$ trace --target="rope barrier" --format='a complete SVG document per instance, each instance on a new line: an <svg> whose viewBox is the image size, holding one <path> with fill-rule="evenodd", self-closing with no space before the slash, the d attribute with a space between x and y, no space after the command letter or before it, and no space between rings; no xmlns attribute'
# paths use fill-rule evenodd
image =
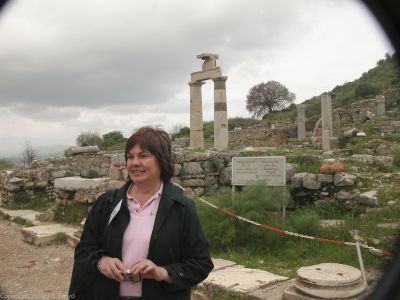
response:
<svg viewBox="0 0 400 300"><path fill-rule="evenodd" d="M357 242L349 242L337 240L327 239L326 238L310 236L288 231L282 229L269 226L268 225L259 223L254 221L235 214L231 212L217 206L211 203L200 197L199 200L203 203L225 214L245 222L255 225L264 229L284 234L290 236L298 237L317 241L325 243L329 243L333 244L353 246L357 246ZM390 252L370 246L366 244L359 243L359 246L366 249L375 254L383 256L391 257L392 255Z"/></svg>

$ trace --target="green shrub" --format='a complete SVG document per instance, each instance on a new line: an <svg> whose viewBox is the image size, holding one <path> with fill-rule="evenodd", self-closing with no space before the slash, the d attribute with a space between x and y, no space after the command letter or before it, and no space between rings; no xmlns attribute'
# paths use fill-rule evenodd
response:
<svg viewBox="0 0 400 300"><path fill-rule="evenodd" d="M99 135L98 133L94 132L86 131L88 132L81 132L76 139L76 142L78 146L94 146L96 145L100 147L102 145L103 141L103 140Z"/></svg>
<svg viewBox="0 0 400 300"><path fill-rule="evenodd" d="M307 234L315 234L319 232L320 217L316 211L310 208L300 208L302 209L297 209L296 211L289 215L289 222L298 233Z"/></svg>
<svg viewBox="0 0 400 300"><path fill-rule="evenodd" d="M397 150L394 155L393 160L393 166L398 169L400 169L400 150Z"/></svg>
<svg viewBox="0 0 400 300"><path fill-rule="evenodd" d="M114 146L116 145L125 144L125 143L127 139L125 138L124 137L121 131L113 131L107 133L102 136L103 140L103 141L101 144L102 149L108 150Z"/></svg>
<svg viewBox="0 0 400 300"><path fill-rule="evenodd" d="M91 168L88 172L86 177L90 179L97 178L101 177L100 176L99 172L96 170L92 169Z"/></svg>
<svg viewBox="0 0 400 300"><path fill-rule="evenodd" d="M17 191L12 194L12 199L15 204L21 208L24 208L24 204L25 206L30 200L31 199L29 195L24 191Z"/></svg>
<svg viewBox="0 0 400 300"><path fill-rule="evenodd" d="M374 96L378 93L379 93L379 89L373 85L365 82L360 82L362 83L357 84L355 88L354 93L357 98L366 98Z"/></svg>
<svg viewBox="0 0 400 300"><path fill-rule="evenodd" d="M13 167L13 164L8 160L4 158L3 158L1 159L0 160L0 171L3 170L9 169Z"/></svg>
<svg viewBox="0 0 400 300"><path fill-rule="evenodd" d="M58 232L58 234L57 232L53 241L53 243L58 245L62 244L66 244L68 239L67 235L63 232Z"/></svg>

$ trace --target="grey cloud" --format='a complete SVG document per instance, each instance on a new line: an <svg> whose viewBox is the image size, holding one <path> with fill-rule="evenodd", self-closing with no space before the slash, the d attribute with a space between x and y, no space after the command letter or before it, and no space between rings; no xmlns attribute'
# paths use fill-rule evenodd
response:
<svg viewBox="0 0 400 300"><path fill-rule="evenodd" d="M87 1L73 7L62 1L39 1L48 7L48 11L32 10L32 5L21 3L21 15L30 16L29 20L40 31L37 32L51 40L39 39L38 44L26 49L15 49L10 44L5 51L0 52L0 63L4 66L0 71L0 105L7 105L13 102L36 103L44 105L79 106L96 108L116 104L133 103L159 104L164 102L175 94L188 88L189 73L201 69L201 61L196 60L195 55L207 51L219 53L224 64L220 66L227 71L238 62L248 58L256 59L259 52L272 52L290 41L289 35L304 29L296 25L296 19L304 17L296 14L298 2L290 1L291 5L282 5L280 1L268 1L258 0L250 2L246 1L209 1L201 5L193 1L171 1L166 4L161 1L122 1L112 5L103 1ZM12 6L7 13L12 14ZM26 11L22 9L23 5L27 6Z"/></svg>

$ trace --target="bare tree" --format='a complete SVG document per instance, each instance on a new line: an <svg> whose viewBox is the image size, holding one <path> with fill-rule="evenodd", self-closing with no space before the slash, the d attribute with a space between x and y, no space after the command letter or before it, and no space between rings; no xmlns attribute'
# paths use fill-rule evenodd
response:
<svg viewBox="0 0 400 300"><path fill-rule="evenodd" d="M28 140L27 139L25 146L25 147L22 153L22 161L24 165L25 169L27 167L30 167L33 161L37 158L37 154Z"/></svg>
<svg viewBox="0 0 400 300"><path fill-rule="evenodd" d="M246 107L249 112L253 114L253 116L261 118L266 114L271 111L276 111L281 110L292 103L296 99L295 94L291 92L282 84L276 81L269 81L266 83L262 83L258 84L251 88L247 96Z"/></svg>

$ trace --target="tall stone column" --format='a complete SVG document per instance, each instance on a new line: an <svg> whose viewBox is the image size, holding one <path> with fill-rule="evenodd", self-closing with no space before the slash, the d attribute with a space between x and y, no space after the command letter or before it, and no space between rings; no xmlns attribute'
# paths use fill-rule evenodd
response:
<svg viewBox="0 0 400 300"><path fill-rule="evenodd" d="M334 136L333 135L333 126L332 113L331 96L326 94L322 94L324 95L321 95L321 105L322 127L322 148L325 152L331 149L330 141L330 137Z"/></svg>
<svg viewBox="0 0 400 300"><path fill-rule="evenodd" d="M376 103L377 107L376 114L378 116L383 115L385 112L385 97L382 95L377 95L376 98Z"/></svg>
<svg viewBox="0 0 400 300"><path fill-rule="evenodd" d="M219 151L226 149L228 146L228 126L227 109L226 88L226 84L227 76L221 76L213 78L214 84L214 147Z"/></svg>
<svg viewBox="0 0 400 300"><path fill-rule="evenodd" d="M300 140L304 139L306 135L305 126L305 107L303 104L299 104L297 107L297 131L298 135L297 136L299 140Z"/></svg>
<svg viewBox="0 0 400 300"><path fill-rule="evenodd" d="M190 90L190 146L194 148L204 148L203 122L202 109L202 99L201 86L205 83L201 81L196 82L189 82Z"/></svg>

